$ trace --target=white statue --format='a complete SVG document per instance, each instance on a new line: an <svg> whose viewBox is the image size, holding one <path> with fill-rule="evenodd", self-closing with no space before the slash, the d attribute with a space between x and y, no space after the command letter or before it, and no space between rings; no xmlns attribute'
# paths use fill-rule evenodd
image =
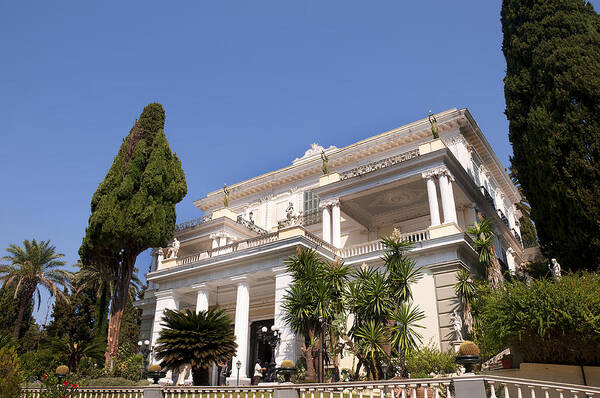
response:
<svg viewBox="0 0 600 398"><path fill-rule="evenodd" d="M286 216L288 221L290 221L293 219L294 215L294 209L292 201L291 203L290 201L286 210Z"/></svg>
<svg viewBox="0 0 600 398"><path fill-rule="evenodd" d="M174 238L174 240L171 246L167 247L167 258L169 259L176 258L180 247L180 242L176 239L178 238Z"/></svg>
<svg viewBox="0 0 600 398"><path fill-rule="evenodd" d="M463 341L463 337L462 333L463 325L462 320L456 309L455 309L450 317L451 320L454 333L455 333L456 341Z"/></svg>
<svg viewBox="0 0 600 398"><path fill-rule="evenodd" d="M552 258L551 260L551 264L548 265L549 268L554 278L559 278L561 277L561 267L556 258Z"/></svg>

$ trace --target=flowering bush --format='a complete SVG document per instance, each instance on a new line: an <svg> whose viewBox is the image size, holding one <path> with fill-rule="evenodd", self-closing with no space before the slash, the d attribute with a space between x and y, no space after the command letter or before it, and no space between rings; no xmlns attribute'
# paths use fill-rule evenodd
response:
<svg viewBox="0 0 600 398"><path fill-rule="evenodd" d="M68 377L63 380L59 380L55 375L44 374L41 379L41 394L40 398L64 398L75 397L77 393L77 383Z"/></svg>

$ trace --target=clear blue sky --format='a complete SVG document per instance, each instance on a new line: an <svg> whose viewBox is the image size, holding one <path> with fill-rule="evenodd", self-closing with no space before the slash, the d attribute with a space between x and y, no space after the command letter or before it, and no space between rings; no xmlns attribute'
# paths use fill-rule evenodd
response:
<svg viewBox="0 0 600 398"><path fill-rule="evenodd" d="M1 133L0 248L28 239L51 240L72 265L87 224L91 196L105 175L123 139L146 103L157 101L166 107L166 133L172 149L182 160L189 188L187 197L177 206L178 222L201 215L191 202L215 189L289 164L314 142L339 147L426 116L429 108L436 112L455 107L469 107L502 162L508 167L510 151L502 83L506 65L501 50L500 1L465 0L461 1L274 1L155 2L151 1L92 2L82 1L0 2L0 107ZM150 258L146 253L138 259L138 267L145 272ZM44 301L36 317L43 323L48 303ZM592 2L598 10L600 0Z"/></svg>

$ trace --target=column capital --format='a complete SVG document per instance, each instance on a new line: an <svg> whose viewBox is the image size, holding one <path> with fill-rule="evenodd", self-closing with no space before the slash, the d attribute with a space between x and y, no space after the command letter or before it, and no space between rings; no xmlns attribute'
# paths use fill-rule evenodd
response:
<svg viewBox="0 0 600 398"><path fill-rule="evenodd" d="M319 204L319 208L323 209L321 208L332 206L339 206L340 201L339 198L333 198L320 202Z"/></svg>
<svg viewBox="0 0 600 398"><path fill-rule="evenodd" d="M154 292L154 296L155 296L157 300L169 298L176 298L178 295L177 290L173 289L164 289L162 290L158 290Z"/></svg>
<svg viewBox="0 0 600 398"><path fill-rule="evenodd" d="M244 274L244 275L235 276L230 278L230 280L239 284L242 283L246 283L246 285L249 281L248 275Z"/></svg>
<svg viewBox="0 0 600 398"><path fill-rule="evenodd" d="M435 177L443 176L447 176L451 181L454 181L454 177L446 166L440 166L425 171L421 173L422 178L425 179L429 179Z"/></svg>

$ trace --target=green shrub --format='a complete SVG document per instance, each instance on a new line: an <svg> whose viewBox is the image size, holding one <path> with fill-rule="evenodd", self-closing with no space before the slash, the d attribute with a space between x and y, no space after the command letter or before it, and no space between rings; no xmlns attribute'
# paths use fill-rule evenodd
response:
<svg viewBox="0 0 600 398"><path fill-rule="evenodd" d="M19 371L19 363L17 355L13 347L2 347L0 350L0 397L7 398L18 398L20 393L20 387L21 379Z"/></svg>
<svg viewBox="0 0 600 398"><path fill-rule="evenodd" d="M405 359L405 366L411 378L428 378L435 375L445 375L455 373L457 369L457 365L455 363L455 354L451 352L442 352L431 345L428 345L409 353Z"/></svg>
<svg viewBox="0 0 600 398"><path fill-rule="evenodd" d="M506 290L482 290L478 304L479 316L479 342L490 351L493 346L497 352L509 346L522 356L523 361L544 363L600 365L600 274L590 273L565 275L559 279L546 279L534 280L530 282L514 281L506 284Z"/></svg>
<svg viewBox="0 0 600 398"><path fill-rule="evenodd" d="M66 355L57 355L49 349L41 349L38 351L30 351L22 354L20 358L20 365L23 377L25 381L30 382L40 380L45 373L49 373L54 374L55 369L60 365L66 362Z"/></svg>

